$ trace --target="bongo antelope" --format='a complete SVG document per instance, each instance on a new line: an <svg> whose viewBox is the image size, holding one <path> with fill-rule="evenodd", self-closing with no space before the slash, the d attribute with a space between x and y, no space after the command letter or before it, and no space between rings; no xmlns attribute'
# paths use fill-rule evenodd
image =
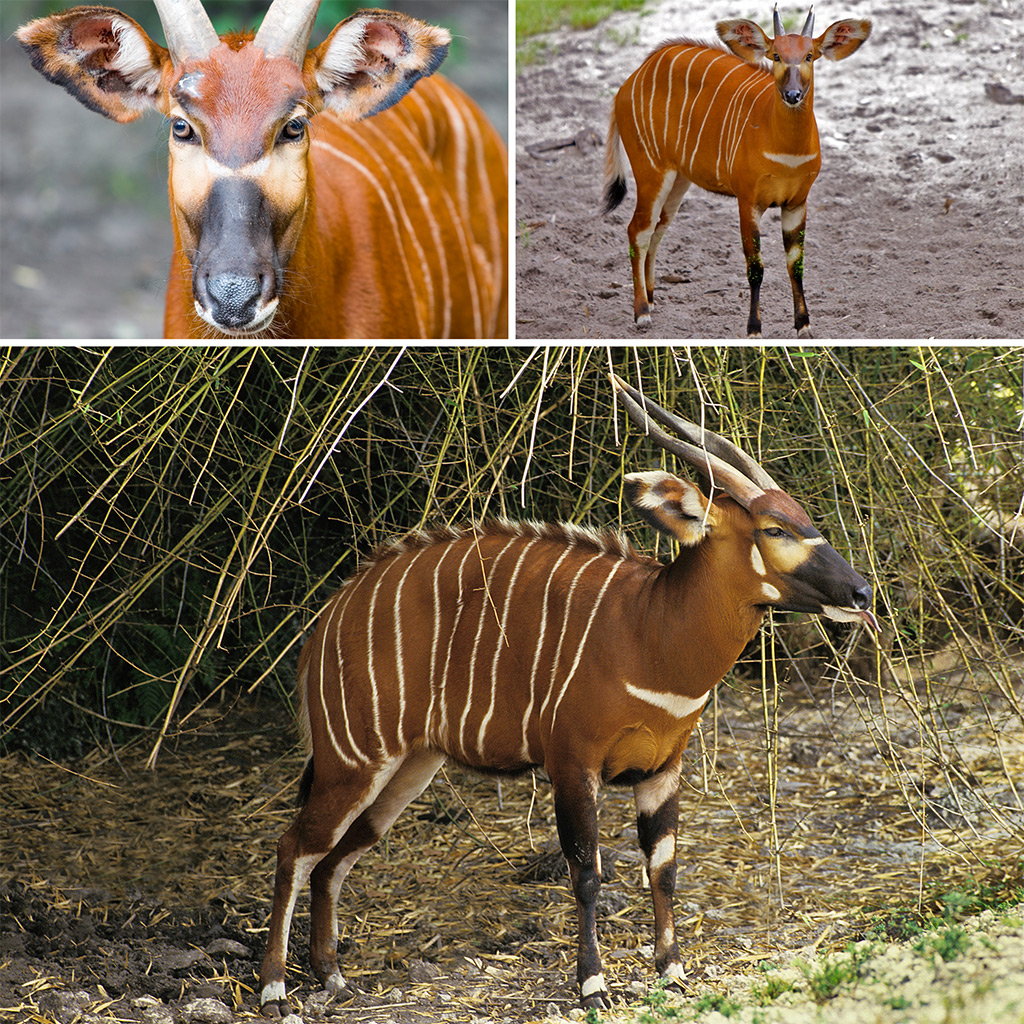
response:
<svg viewBox="0 0 1024 1024"><path fill-rule="evenodd" d="M428 78L446 57L451 35L399 12L364 9L339 24L319 47L306 50L320 0L274 0L258 32L218 37L200 0L155 0L168 48L153 42L133 19L110 7L82 6L32 21L16 33L36 69L92 110L124 123L155 107L169 119L169 193L174 242L163 324L168 337L260 336L308 338L409 337L499 337L507 332L507 162L504 144L472 100L441 77Z"/></svg>
<svg viewBox="0 0 1024 1024"><path fill-rule="evenodd" d="M670 981L684 977L673 921L677 795L683 750L712 689L732 666L771 606L876 626L870 586L822 537L800 506L757 464L728 441L669 413L614 376L613 384L632 421L662 447L714 481L711 501L694 484L662 470L626 475L625 490L641 517L679 542L679 554L669 565L638 554L623 535L576 526L502 521L415 533L378 551L328 602L299 659L300 720L311 751L300 787L301 811L279 842L273 907L260 981L262 1009L269 1015L286 1014L285 962L290 925L297 897L308 879L311 892L310 960L316 977L333 993L346 988L337 960L337 903L346 873L428 783L446 758L487 771L518 772L540 765L551 780L558 832L577 904L579 931L577 982L584 1007L605 1007L609 997L598 950L595 908L600 882L596 794L601 784L632 786L637 807L639 843L647 860L655 921L655 968Z"/></svg>
<svg viewBox="0 0 1024 1024"><path fill-rule="evenodd" d="M868 37L872 25L866 20L845 20L834 23L821 35L813 39L813 8L799 34L785 34L776 7L773 16L775 38L769 38L757 24L747 20L719 21L716 32L730 50L684 39L669 41L653 51L617 92L611 114L605 165L605 214L616 208L627 195L623 148L636 180L637 203L627 230L634 289L634 317L638 327L649 327L655 286L655 261L659 244L691 184L738 199L741 238L750 293L747 334L759 338L761 331L759 295L763 274L760 246L760 221L767 207L780 207L783 239L794 302L795 327L799 336L811 336L803 286L806 199L822 163L813 108L813 62L821 57L834 61L850 56Z"/></svg>

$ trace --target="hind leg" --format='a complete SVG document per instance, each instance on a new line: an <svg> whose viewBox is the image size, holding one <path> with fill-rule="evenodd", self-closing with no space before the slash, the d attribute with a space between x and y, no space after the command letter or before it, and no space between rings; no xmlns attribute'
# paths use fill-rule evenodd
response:
<svg viewBox="0 0 1024 1024"><path fill-rule="evenodd" d="M315 975L328 991L339 994L347 984L337 966L337 906L342 883L356 861L383 835L409 803L425 789L445 759L445 755L428 749L420 749L409 754L371 805L361 812L329 854L316 865L310 876L311 910L310 961Z"/></svg>
<svg viewBox="0 0 1024 1024"><path fill-rule="evenodd" d="M674 218L685 194L692 182L677 173L663 205L658 223L651 237L645 262L645 282L648 301L652 307L654 303L655 279L655 265L657 249L668 227Z"/></svg>
<svg viewBox="0 0 1024 1024"><path fill-rule="evenodd" d="M345 837L353 823L378 796L402 764L401 757L383 763L346 771L343 775L327 780L314 776L309 799L278 844L274 899L269 928L268 942L260 973L261 1012L270 1017L289 1013L285 989L285 965L290 927L297 898L305 883L316 867Z"/></svg>
<svg viewBox="0 0 1024 1024"><path fill-rule="evenodd" d="M667 170L657 179L654 174L643 179L637 178L637 201L633 216L627 228L634 292L634 318L638 327L647 327L650 323L650 302L654 279L653 257L649 259L650 246L667 200L673 190L677 176L676 170Z"/></svg>

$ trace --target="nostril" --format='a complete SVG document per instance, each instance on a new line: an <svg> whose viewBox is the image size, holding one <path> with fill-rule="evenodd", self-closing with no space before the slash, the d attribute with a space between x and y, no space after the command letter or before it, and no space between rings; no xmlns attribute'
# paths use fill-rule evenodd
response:
<svg viewBox="0 0 1024 1024"><path fill-rule="evenodd" d="M860 609L871 609L873 594L871 587L866 584L855 589L853 593L853 606Z"/></svg>
<svg viewBox="0 0 1024 1024"><path fill-rule="evenodd" d="M251 323L255 315L256 306L263 289L261 279L233 274L219 274L208 279L205 290L210 299L210 313L219 324L231 328L239 328Z"/></svg>

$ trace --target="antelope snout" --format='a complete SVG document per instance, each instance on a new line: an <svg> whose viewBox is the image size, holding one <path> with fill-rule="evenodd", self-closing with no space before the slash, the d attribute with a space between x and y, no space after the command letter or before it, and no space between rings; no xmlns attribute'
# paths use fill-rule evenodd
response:
<svg viewBox="0 0 1024 1024"><path fill-rule="evenodd" d="M274 298L275 280L273 272L267 270L258 277L232 273L224 273L209 275L201 273L195 276L195 299L200 316L212 325L227 332L254 331L266 326L276 309ZM273 308L268 308L272 302Z"/></svg>

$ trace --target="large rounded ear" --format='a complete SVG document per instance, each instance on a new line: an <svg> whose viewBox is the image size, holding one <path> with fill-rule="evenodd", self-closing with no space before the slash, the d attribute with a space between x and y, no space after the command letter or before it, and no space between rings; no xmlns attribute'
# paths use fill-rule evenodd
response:
<svg viewBox="0 0 1024 1024"><path fill-rule="evenodd" d="M323 97L325 105L347 121L356 121L373 115L397 103L419 79L434 73L446 57L452 36L446 29L432 26L397 11L363 10L340 23L323 44L310 52L316 85Z"/></svg>
<svg viewBox="0 0 1024 1024"><path fill-rule="evenodd" d="M675 538L684 546L695 546L702 541L708 529L715 525L717 518L715 510L695 484L663 471L651 471L625 475L624 482L628 499L641 516L657 529Z"/></svg>
<svg viewBox="0 0 1024 1024"><path fill-rule="evenodd" d="M871 22L867 20L857 20L849 19L834 23L827 28L825 32L814 41L814 56L823 56L827 59L834 61L843 59L854 53L868 37L871 30Z"/></svg>
<svg viewBox="0 0 1024 1024"><path fill-rule="evenodd" d="M751 21L743 19L718 22L716 28L717 34L736 55L749 62L756 63L767 55L773 43L758 25Z"/></svg>
<svg viewBox="0 0 1024 1024"><path fill-rule="evenodd" d="M168 51L152 41L137 22L113 8L92 6L77 8L30 22L16 31L16 37L30 56L33 66L49 80L62 87L89 109L121 123L133 121L158 102L160 82L164 68L171 66Z"/></svg>

